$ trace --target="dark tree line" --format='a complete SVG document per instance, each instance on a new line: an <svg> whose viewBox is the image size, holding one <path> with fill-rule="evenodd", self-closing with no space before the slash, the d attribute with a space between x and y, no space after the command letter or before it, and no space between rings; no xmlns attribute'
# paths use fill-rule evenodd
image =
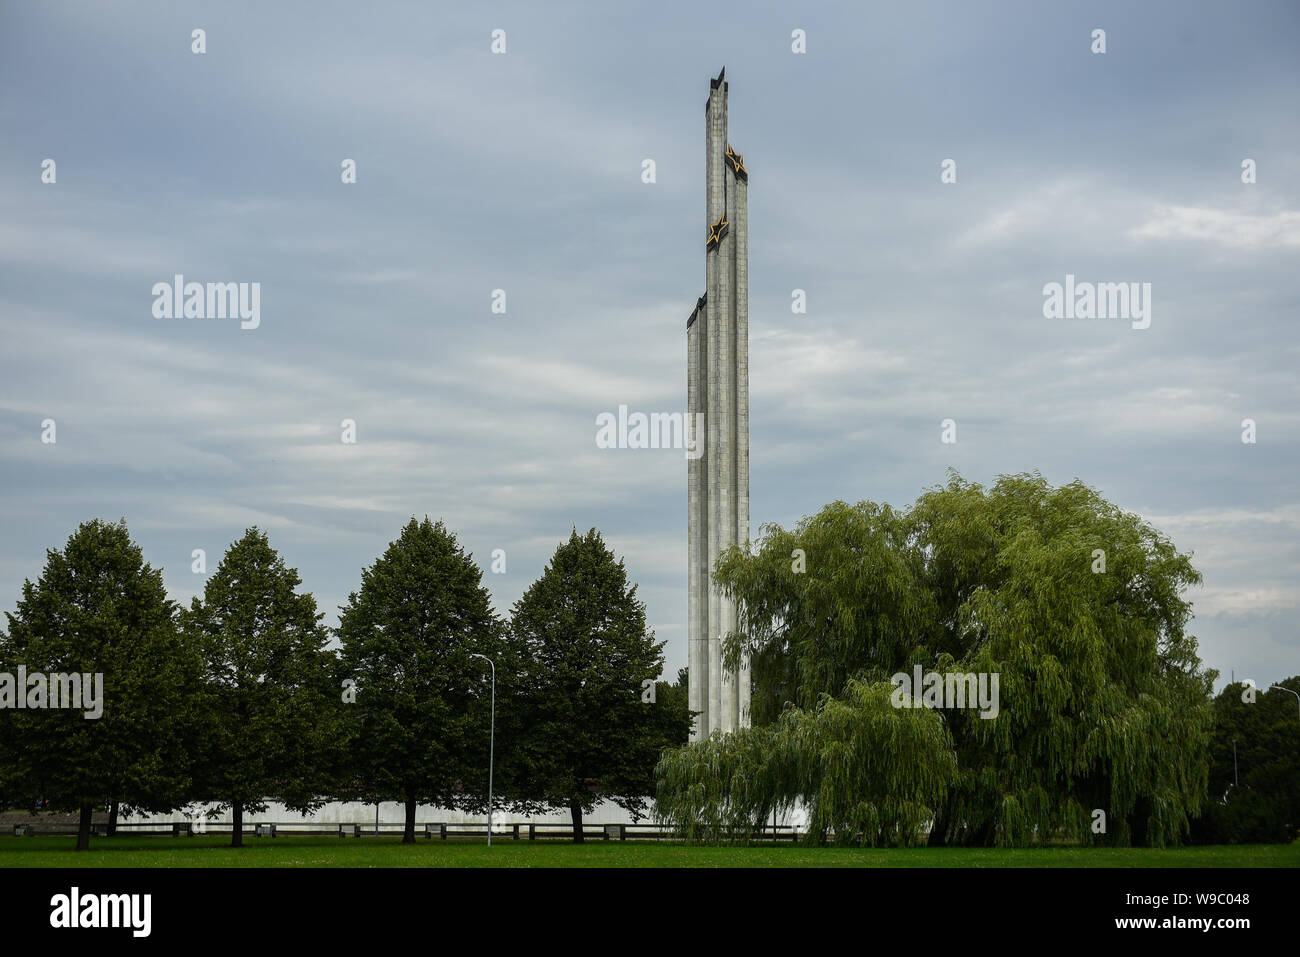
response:
<svg viewBox="0 0 1300 957"><path fill-rule="evenodd" d="M1214 730L1210 748L1209 803L1192 829L1192 839L1199 843L1291 843L1300 827L1300 706L1295 693L1300 693L1300 675L1278 683L1281 687L1255 689L1243 683L1228 684L1214 699Z"/></svg>
<svg viewBox="0 0 1300 957"><path fill-rule="evenodd" d="M147 564L123 522L87 521L60 550L50 549L38 580L28 581L0 639L0 673L103 673L102 715L91 720L81 709L0 709L0 796L28 808L38 799L79 816L78 849L88 848L93 810L165 812L196 804L232 814L234 846L242 844L242 818L274 801L307 812L329 800L400 801L406 808L403 842L413 842L418 804L485 811L489 760L489 658L496 667L496 807L569 809L581 840L581 815L603 797L642 814L660 749L685 743L690 725L684 688L656 680L663 666L662 645L646 627L644 604L598 533L573 534L506 620L495 615L480 570L442 522L409 521L349 597L333 637L311 595L257 527L233 544L188 609L166 596L161 571Z"/></svg>

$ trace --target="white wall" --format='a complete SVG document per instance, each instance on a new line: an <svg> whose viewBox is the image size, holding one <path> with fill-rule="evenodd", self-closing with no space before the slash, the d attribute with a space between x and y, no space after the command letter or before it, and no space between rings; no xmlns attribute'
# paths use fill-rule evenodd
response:
<svg viewBox="0 0 1300 957"><path fill-rule="evenodd" d="M266 812L244 814L244 826L249 828L258 823L309 823L326 825L349 824L374 825L376 805L356 802L330 802L311 814L305 815L290 811L280 804L271 802ZM424 823L483 823L485 815L437 808L431 805L419 805L416 816L417 825L422 827ZM584 824L631 823L631 816L613 802L599 802L590 815L584 814ZM203 805L194 805L180 811L161 814L146 814L120 818L125 823L145 823L182 821L202 809ZM504 823L545 823L570 824L569 811L548 814L522 815L504 811ZM385 824L403 824L405 819L404 805L399 802L383 802L380 806L380 823ZM208 819L211 824L231 823L230 810L226 809L216 816ZM640 823L653 823L649 818L643 817Z"/></svg>

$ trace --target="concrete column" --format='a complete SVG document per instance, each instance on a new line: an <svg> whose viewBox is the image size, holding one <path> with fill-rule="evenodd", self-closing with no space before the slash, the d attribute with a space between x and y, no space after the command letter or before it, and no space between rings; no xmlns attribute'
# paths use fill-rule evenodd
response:
<svg viewBox="0 0 1300 957"><path fill-rule="evenodd" d="M708 606L707 623L708 671L708 707L710 731L726 730L722 706L723 695L720 633L722 626L720 597L712 581L712 573L722 540L722 515L718 509L723 487L719 480L726 447L720 379L724 373L723 333L730 314L730 290L720 243L706 250L706 274L708 285L706 308L707 376L706 397L709 440L705 458L707 462L707 537L706 566ZM716 223L726 215L725 181L726 105L726 84L720 83L713 89L709 102L706 147L706 164L708 224Z"/></svg>
<svg viewBox="0 0 1300 957"><path fill-rule="evenodd" d="M705 246L706 274L704 305L688 323L688 414L705 413L704 453L688 466L688 659L690 670L689 707L704 712L697 718L693 738L698 740L718 730L726 732L748 725L749 671L746 661L737 669L722 669L722 638L738 626L735 605L712 586L712 571L720 553L731 546L747 544L749 500L747 339L747 187L728 159L727 86L722 75L712 82L706 109L706 227L725 219L729 222L718 243Z"/></svg>
<svg viewBox="0 0 1300 957"><path fill-rule="evenodd" d="M735 409L735 353L736 329L735 234L730 224L716 254L723 292L719 330L719 359L716 384L718 400L719 448L717 480L718 494L716 517L719 529L718 554L735 544L736 534L735 505L735 467L737 448ZM725 733L736 729L738 710L735 670L724 666L722 672L721 728ZM722 639L736 626L733 600L719 594L719 626L717 636L720 656ZM731 164L724 158L724 192L726 217L731 225L734 212L735 177ZM723 154L727 146L724 127Z"/></svg>
<svg viewBox="0 0 1300 957"><path fill-rule="evenodd" d="M707 737L707 703L702 691L705 674L705 636L700 633L701 596L699 585L702 552L701 532L705 526L701 509L700 485L703 473L702 457L687 460L688 508L688 609L687 627L688 649L688 707L693 712L700 712L692 726L691 741ZM700 397L701 359L700 338L704 319L698 306L687 328L687 430L696 420L696 413L703 411ZM706 433L695 437L698 452L704 448Z"/></svg>
<svg viewBox="0 0 1300 957"><path fill-rule="evenodd" d="M749 421L747 293L748 287L747 176L733 176L732 227L735 316L733 366L735 381L733 432L735 444L734 494L734 528L735 542L746 547L749 539ZM746 657L741 662L737 679L735 727L748 727L750 723L750 668ZM732 612L735 627L735 610L733 605Z"/></svg>

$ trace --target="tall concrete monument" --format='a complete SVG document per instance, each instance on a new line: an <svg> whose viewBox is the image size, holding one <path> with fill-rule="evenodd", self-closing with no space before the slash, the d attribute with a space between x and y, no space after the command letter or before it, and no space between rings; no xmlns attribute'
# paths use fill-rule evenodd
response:
<svg viewBox="0 0 1300 957"><path fill-rule="evenodd" d="M697 715L691 740L705 739L715 731L727 732L750 725L750 674L747 660L732 670L722 666L722 638L737 626L735 603L718 593L710 575L719 552L749 540L749 422L747 354L747 173L742 158L728 142L727 85L724 70L712 81L706 108L706 229L704 234L706 287L687 323L688 359L688 423L705 422L705 435L694 437L704 453L688 461L689 706Z"/></svg>

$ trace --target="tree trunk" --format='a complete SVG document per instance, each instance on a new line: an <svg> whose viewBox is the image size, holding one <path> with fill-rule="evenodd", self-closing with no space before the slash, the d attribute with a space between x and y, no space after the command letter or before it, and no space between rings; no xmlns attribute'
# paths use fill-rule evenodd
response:
<svg viewBox="0 0 1300 957"><path fill-rule="evenodd" d="M417 803L415 799L408 796L405 801L405 823L402 840L402 844L414 844L416 840L415 837L415 822Z"/></svg>
<svg viewBox="0 0 1300 957"><path fill-rule="evenodd" d="M1150 842L1149 818L1151 813L1151 803L1144 798L1140 798L1136 801L1130 820L1131 847L1146 847Z"/></svg>
<svg viewBox="0 0 1300 957"><path fill-rule="evenodd" d="M930 832L926 841L927 847L938 847L947 845L947 836L949 816L946 800L936 809Z"/></svg>
<svg viewBox="0 0 1300 957"><path fill-rule="evenodd" d="M232 804L232 836L231 847L243 847L242 834L242 826L243 810L242 803L237 801Z"/></svg>
<svg viewBox="0 0 1300 957"><path fill-rule="evenodd" d="M573 842L577 844L584 844L583 821L583 813L581 804L575 801L570 804L571 817L573 830Z"/></svg>
<svg viewBox="0 0 1300 957"><path fill-rule="evenodd" d="M970 842L972 846L985 847L990 847L994 845L996 834L996 821L991 817L981 823L974 831L973 836Z"/></svg>
<svg viewBox="0 0 1300 957"><path fill-rule="evenodd" d="M119 802L113 801L110 806L109 816L106 833L108 837L115 836L117 826L119 810Z"/></svg>
<svg viewBox="0 0 1300 957"><path fill-rule="evenodd" d="M92 803L82 800L80 807L80 812L76 851L89 850L90 833L92 810Z"/></svg>

